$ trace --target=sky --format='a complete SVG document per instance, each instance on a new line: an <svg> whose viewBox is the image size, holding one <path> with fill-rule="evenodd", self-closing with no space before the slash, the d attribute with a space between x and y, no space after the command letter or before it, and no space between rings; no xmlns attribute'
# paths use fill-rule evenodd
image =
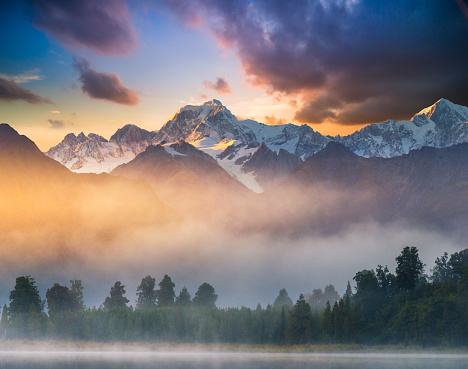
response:
<svg viewBox="0 0 468 369"><path fill-rule="evenodd" d="M183 1L175 0L112 0L49 0L11 1L3 1L0 17L0 119L32 139L44 151L57 144L69 132L97 133L107 138L125 124L132 123L149 130L157 130L184 104L200 104L215 97L240 119L251 118L268 124L293 123L310 125L322 134L349 134L367 124L392 119L409 119L416 113L443 97L461 105L468 105L468 4L466 0L394 0L390 2L365 0L311 0L307 1L257 0L222 1L204 0Z"/></svg>

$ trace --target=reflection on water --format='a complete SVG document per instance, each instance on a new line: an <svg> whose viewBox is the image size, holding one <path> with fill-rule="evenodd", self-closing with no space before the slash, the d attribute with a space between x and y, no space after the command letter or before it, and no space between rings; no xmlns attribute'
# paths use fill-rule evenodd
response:
<svg viewBox="0 0 468 369"><path fill-rule="evenodd" d="M165 353L161 352L153 353L129 352L0 352L0 369L12 368L17 369L41 368L54 369L83 369L87 368L100 369L114 368L121 369L147 369L151 368L166 369L208 369L212 368L223 369L235 369L239 368L248 369L305 369L326 368L331 369L376 368L409 369L426 368L437 369L441 368L450 369L468 368L468 355L396 354L284 354L236 353L191 353L177 352Z"/></svg>

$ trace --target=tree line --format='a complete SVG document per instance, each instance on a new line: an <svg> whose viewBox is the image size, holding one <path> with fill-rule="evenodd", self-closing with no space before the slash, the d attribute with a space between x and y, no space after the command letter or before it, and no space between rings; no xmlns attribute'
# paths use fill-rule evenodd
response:
<svg viewBox="0 0 468 369"><path fill-rule="evenodd" d="M42 301L35 280L30 276L19 276L9 297L10 305L4 305L0 323L0 337L7 339L21 338L114 341L212 342L266 344L347 343L439 345L466 346L468 342L468 248L449 256L446 252L436 260L430 276L426 275L416 247L405 247L396 258L397 267L393 275L386 266L378 265L375 269L358 271L354 277L354 293L349 280L344 295L340 297L333 285L302 295L294 304L285 289L281 289L273 304L253 309L245 308L216 308L217 295L210 283L203 283L192 298L186 287L176 296L175 285L167 274L156 287L156 279L148 275L143 278L138 288L135 307L129 306L124 285L119 280L111 287L109 295L99 307L86 307L84 303L84 288L81 280L71 280L69 288L56 283L46 291L46 300Z"/></svg>

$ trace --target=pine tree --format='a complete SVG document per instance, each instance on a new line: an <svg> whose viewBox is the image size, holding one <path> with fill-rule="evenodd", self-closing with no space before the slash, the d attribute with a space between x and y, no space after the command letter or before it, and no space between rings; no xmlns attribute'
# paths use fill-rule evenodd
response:
<svg viewBox="0 0 468 369"><path fill-rule="evenodd" d="M175 302L177 306L186 307L191 305L191 296L186 287L184 286L177 297Z"/></svg>
<svg viewBox="0 0 468 369"><path fill-rule="evenodd" d="M51 288L47 290L46 294L46 298L48 307L49 315L52 314L64 312L69 311L71 312L80 310L81 308L80 304L77 299L75 293L68 289L68 287L60 285L56 283Z"/></svg>
<svg viewBox="0 0 468 369"><path fill-rule="evenodd" d="M285 335L287 341L293 344L303 344L309 341L311 334L310 328L312 315L310 306L305 300L303 294L300 294L299 298L290 313L290 316L287 323Z"/></svg>
<svg viewBox="0 0 468 369"><path fill-rule="evenodd" d="M331 302L327 301L325 310L323 314L321 329L322 327L322 335L325 342L331 342L332 336L332 325L333 327L332 320L332 313L330 303Z"/></svg>
<svg viewBox="0 0 468 369"><path fill-rule="evenodd" d="M343 297L344 299L347 296L351 299L353 295L352 290L349 279L347 285L347 287L345 293Z"/></svg>
<svg viewBox="0 0 468 369"><path fill-rule="evenodd" d="M74 295L76 300L78 304L78 310L82 310L81 311L85 309L84 298L84 288L81 280L73 279L75 280L70 280L71 288L70 288L73 295Z"/></svg>
<svg viewBox="0 0 468 369"><path fill-rule="evenodd" d="M278 296L275 300L273 305L273 309L277 309L278 310L285 306L285 310L289 310L293 307L293 303L287 292L285 288L284 288L279 291L279 295Z"/></svg>
<svg viewBox="0 0 468 369"><path fill-rule="evenodd" d="M4 304L3 309L3 310L0 322L0 337L7 337L9 329L9 324L8 313L8 309L6 304Z"/></svg>
<svg viewBox="0 0 468 369"><path fill-rule="evenodd" d="M205 282L201 285L199 287L193 299L194 306L209 308L216 308L216 301L218 296L215 292L215 289L209 284Z"/></svg>
<svg viewBox="0 0 468 369"><path fill-rule="evenodd" d="M142 279L141 283L137 288L137 294L136 309L146 309L151 308L156 306L156 302L155 279L148 275Z"/></svg>
<svg viewBox="0 0 468 369"><path fill-rule="evenodd" d="M417 248L413 247L405 246L400 255L394 259L397 261L396 276L396 283L399 288L403 290L412 290L416 285L419 279L423 272L424 264L420 261Z"/></svg>
<svg viewBox="0 0 468 369"><path fill-rule="evenodd" d="M166 306L173 306L175 298L175 294L174 290L175 286L170 277L166 274L163 278L159 285L160 289L156 291L156 296L157 302L159 307Z"/></svg>
<svg viewBox="0 0 468 369"><path fill-rule="evenodd" d="M284 305L281 309L281 313L279 322L277 330L277 340L278 344L283 345L285 342L285 337L286 323L287 325L286 318L285 308Z"/></svg>
<svg viewBox="0 0 468 369"><path fill-rule="evenodd" d="M44 303L41 299L39 293L35 280L30 276L22 276L17 278L14 290L10 294L10 302L9 313L12 320L14 320L21 314L29 314L32 309L38 313L42 312L44 307Z"/></svg>
<svg viewBox="0 0 468 369"><path fill-rule="evenodd" d="M110 292L110 296L106 298L103 304L105 309L109 311L115 308L127 307L126 306L126 304L130 301L123 295L126 293L124 284L123 286L120 281L117 281L111 289Z"/></svg>

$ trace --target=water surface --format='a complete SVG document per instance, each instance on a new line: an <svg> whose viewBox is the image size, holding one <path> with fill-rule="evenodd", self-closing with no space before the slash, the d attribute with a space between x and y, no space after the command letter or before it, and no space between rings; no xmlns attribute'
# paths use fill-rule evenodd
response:
<svg viewBox="0 0 468 369"><path fill-rule="evenodd" d="M83 369L87 368L100 369L114 368L121 369L147 369L151 368L166 369L236 369L240 368L249 369L297 369L301 368L308 369L322 368L334 369L374 368L415 369L422 368L437 369L441 368L450 369L468 368L468 355L414 354L291 354L246 353L174 352L85 352L29 351L17 352L0 352L0 369L12 368L17 369L43 368L52 369Z"/></svg>

